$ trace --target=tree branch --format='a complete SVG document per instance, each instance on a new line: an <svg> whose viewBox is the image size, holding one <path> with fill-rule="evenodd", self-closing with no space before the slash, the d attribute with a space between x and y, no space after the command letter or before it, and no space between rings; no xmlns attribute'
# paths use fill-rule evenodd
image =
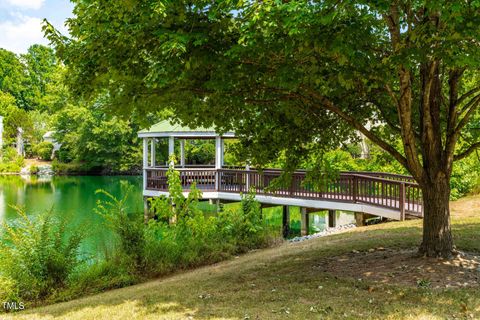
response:
<svg viewBox="0 0 480 320"><path fill-rule="evenodd" d="M327 110L331 111L337 115L351 126L363 134L374 143L390 154L406 168L409 169L407 159L401 154L392 146L369 130L353 117L347 114L335 105L335 104L325 97L312 90L308 88L303 88L306 92L306 94L318 102Z"/></svg>
<svg viewBox="0 0 480 320"><path fill-rule="evenodd" d="M463 159L467 157L479 148L480 148L480 141L471 145L465 150L459 154L455 155L454 158L455 161Z"/></svg>
<svg viewBox="0 0 480 320"><path fill-rule="evenodd" d="M398 108L400 104L399 105L399 100L397 98L395 94L391 88L387 83L385 86L387 92L393 101L397 106Z"/></svg>
<svg viewBox="0 0 480 320"><path fill-rule="evenodd" d="M471 99L464 109L466 112L465 116L460 120L455 130L455 134L458 135L463 128L467 125L472 115L473 115L480 105L480 95L479 95L474 98Z"/></svg>
<svg viewBox="0 0 480 320"><path fill-rule="evenodd" d="M479 86L470 90L458 98L457 103L459 105L465 101L468 97L480 91L480 86Z"/></svg>

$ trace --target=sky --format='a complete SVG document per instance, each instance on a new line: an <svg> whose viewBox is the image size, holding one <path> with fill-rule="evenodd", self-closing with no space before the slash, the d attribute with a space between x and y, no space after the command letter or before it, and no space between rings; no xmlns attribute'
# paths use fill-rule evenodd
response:
<svg viewBox="0 0 480 320"><path fill-rule="evenodd" d="M41 24L44 18L45 18L64 34L67 34L67 30L64 24L66 19L72 16L73 4L68 0L0 0L0 47L18 54L26 53L28 47L34 44L41 44L48 45L48 40L43 37L43 33L41 29Z"/></svg>

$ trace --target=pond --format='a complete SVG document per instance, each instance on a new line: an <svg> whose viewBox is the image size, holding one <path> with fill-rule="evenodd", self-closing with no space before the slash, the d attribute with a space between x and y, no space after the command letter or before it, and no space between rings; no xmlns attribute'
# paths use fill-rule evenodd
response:
<svg viewBox="0 0 480 320"><path fill-rule="evenodd" d="M95 213L94 209L98 200L106 197L96 194L96 190L102 189L119 198L123 197L130 187L131 193L128 198L127 205L129 212L143 212L143 205L141 193L142 178L135 176L67 176L39 177L33 176L0 176L0 222L11 222L19 216L13 206L23 207L29 216L34 216L53 209L54 214L66 216L71 226L84 226L88 231L88 236L84 242L82 251L94 255L112 241L112 236L104 226L102 217Z"/></svg>
<svg viewBox="0 0 480 320"><path fill-rule="evenodd" d="M28 215L33 216L52 209L56 215L67 215L71 226L86 226L89 232L89 236L84 243L82 251L94 255L100 252L112 242L112 236L104 226L102 218L94 210L99 199L103 198L101 194L96 194L96 190L102 189L121 199L130 188L131 192L127 202L129 212L136 212L143 216L142 186L142 177L136 176L56 176L52 177L0 176L0 223L13 221L18 215L12 206L17 206L25 208ZM282 211L280 207L266 208L265 213L269 223L281 229ZM325 229L325 211L316 214L312 214L310 220L310 232L317 232ZM300 234L300 210L292 207L291 214L291 224L292 236ZM342 212L337 212L337 221L340 225L354 222L353 215ZM202 202L202 209L209 212L216 211L214 207Z"/></svg>

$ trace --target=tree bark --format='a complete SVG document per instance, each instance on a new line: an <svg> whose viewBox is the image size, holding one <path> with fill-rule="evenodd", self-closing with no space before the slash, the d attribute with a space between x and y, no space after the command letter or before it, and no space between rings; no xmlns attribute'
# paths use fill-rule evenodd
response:
<svg viewBox="0 0 480 320"><path fill-rule="evenodd" d="M451 231L449 201L450 191L449 179L447 175L442 175L433 181L422 184L423 202L424 215L423 224L423 240L419 250L419 254L429 257L434 257L451 258L454 253L453 239Z"/></svg>

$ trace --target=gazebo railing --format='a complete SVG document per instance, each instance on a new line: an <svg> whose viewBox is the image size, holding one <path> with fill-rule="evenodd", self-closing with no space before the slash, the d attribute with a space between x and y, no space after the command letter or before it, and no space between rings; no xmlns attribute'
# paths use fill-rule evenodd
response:
<svg viewBox="0 0 480 320"><path fill-rule="evenodd" d="M197 187L203 191L216 191L216 180L217 170L213 169L189 168L191 169L176 169L180 174L180 180L183 188L188 191L194 182L196 183ZM146 182L146 190L168 191L167 168L152 168L146 170L147 177Z"/></svg>
<svg viewBox="0 0 480 320"><path fill-rule="evenodd" d="M402 218L407 214L419 216L423 215L422 197L421 190L413 178L408 176L374 172L342 172L336 177L326 177L315 179L315 184L306 179L307 173L301 170L293 172L289 186L273 186L272 182L282 174L281 170L271 169L259 170L179 168L182 187L187 191L195 181L198 188L204 191L235 193L240 193L252 190L258 195L318 200L334 201L352 203L362 203L400 211ZM169 191L166 176L167 168L147 168L146 173L146 190Z"/></svg>

